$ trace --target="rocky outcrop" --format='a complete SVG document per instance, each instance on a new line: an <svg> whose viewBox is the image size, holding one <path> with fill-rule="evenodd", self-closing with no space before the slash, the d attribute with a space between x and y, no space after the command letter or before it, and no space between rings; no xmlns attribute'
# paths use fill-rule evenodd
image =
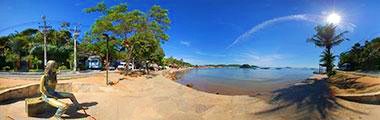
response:
<svg viewBox="0 0 380 120"><path fill-rule="evenodd" d="M184 73L192 69L190 68L182 68L176 69L172 68L174 69L170 69L163 71L163 74L162 75L166 78L172 80L176 80L180 78Z"/></svg>

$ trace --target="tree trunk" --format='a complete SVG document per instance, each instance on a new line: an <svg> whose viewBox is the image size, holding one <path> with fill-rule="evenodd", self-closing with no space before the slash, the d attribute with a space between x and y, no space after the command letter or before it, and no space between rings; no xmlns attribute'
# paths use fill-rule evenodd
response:
<svg viewBox="0 0 380 120"><path fill-rule="evenodd" d="M326 62L325 64L326 68L326 72L329 78L334 74L333 71L333 65L334 67L333 62L334 57L333 54L331 52L331 47L327 46L329 47L326 47L326 51L327 55L324 56L330 56L332 57L328 57L328 59L324 62Z"/></svg>
<svg viewBox="0 0 380 120"><path fill-rule="evenodd" d="M30 59L28 59L28 72L31 68L32 69L33 64L32 66L32 60Z"/></svg>
<svg viewBox="0 0 380 120"><path fill-rule="evenodd" d="M149 63L148 62L144 63L146 64L146 71L149 76L149 65L148 67Z"/></svg>
<svg viewBox="0 0 380 120"><path fill-rule="evenodd" d="M15 69L16 67L15 71L19 71L20 70L21 62L21 57L20 55L17 61L16 60L16 64Z"/></svg>
<svg viewBox="0 0 380 120"><path fill-rule="evenodd" d="M127 75L128 75L130 71L133 71L134 71L134 67L135 69L134 65L135 61L134 63L134 57L133 59L132 54L133 46L131 46L129 50L128 48L128 56L127 65L125 70ZM131 68L132 66L131 70L129 70L129 63L131 63Z"/></svg>

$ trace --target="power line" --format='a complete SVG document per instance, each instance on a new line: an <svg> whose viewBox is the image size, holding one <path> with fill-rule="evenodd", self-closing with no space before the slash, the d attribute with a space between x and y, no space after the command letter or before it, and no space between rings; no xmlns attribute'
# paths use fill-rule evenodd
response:
<svg viewBox="0 0 380 120"><path fill-rule="evenodd" d="M30 22L26 22L22 23L9 26L1 28L0 29L0 33L10 30L18 28L18 27L27 26L39 25L41 21L28 21ZM58 20L46 20L46 22L58 24L64 22L68 22L66 21ZM80 24L80 26L85 28L89 28L92 26L90 25ZM67 23L71 23L78 24L80 23L73 22L69 22Z"/></svg>
<svg viewBox="0 0 380 120"><path fill-rule="evenodd" d="M13 29L17 27L19 27L27 25L31 25L36 23L40 23L37 21L29 21L31 22L27 22L23 23L10 26L6 27L0 29L0 33L1 33L8 30Z"/></svg>

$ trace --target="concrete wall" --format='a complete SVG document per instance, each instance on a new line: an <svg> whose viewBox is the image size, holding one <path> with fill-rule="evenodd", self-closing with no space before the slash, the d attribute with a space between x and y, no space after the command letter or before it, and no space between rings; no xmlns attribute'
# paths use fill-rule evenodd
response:
<svg viewBox="0 0 380 120"><path fill-rule="evenodd" d="M10 88L0 91L0 103L10 100L16 100L28 98L33 97L40 96L39 88L39 84L35 83L36 84L30 84L16 87ZM68 92L72 92L72 83L58 83L57 86L57 91Z"/></svg>
<svg viewBox="0 0 380 120"><path fill-rule="evenodd" d="M380 92L374 92L376 93L371 93L355 94L340 94L336 95L336 97L351 101L357 102L361 103L372 104L380 105Z"/></svg>

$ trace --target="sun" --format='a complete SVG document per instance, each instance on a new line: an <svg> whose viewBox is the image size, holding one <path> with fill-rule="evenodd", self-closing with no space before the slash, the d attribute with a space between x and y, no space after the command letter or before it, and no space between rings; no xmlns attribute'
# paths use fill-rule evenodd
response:
<svg viewBox="0 0 380 120"><path fill-rule="evenodd" d="M327 16L326 21L326 22L331 24L338 25L339 24L341 20L341 16L335 13L331 13L331 14Z"/></svg>

